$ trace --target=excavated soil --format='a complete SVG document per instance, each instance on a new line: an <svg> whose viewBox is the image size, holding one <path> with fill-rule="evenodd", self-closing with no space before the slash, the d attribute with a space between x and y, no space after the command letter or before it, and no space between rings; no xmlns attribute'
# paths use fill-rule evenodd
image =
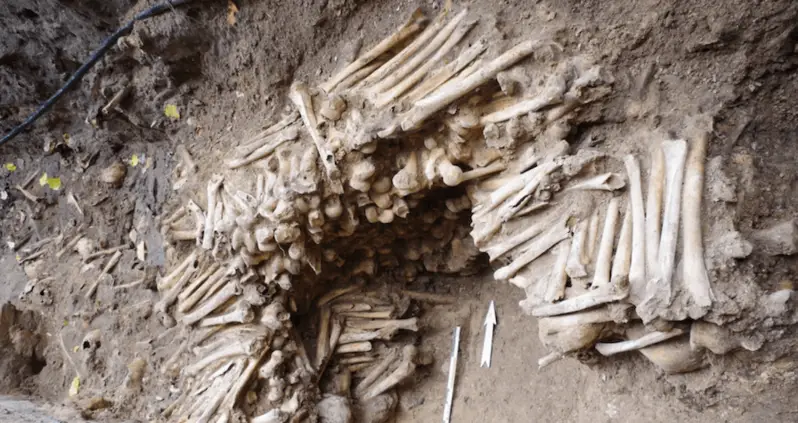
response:
<svg viewBox="0 0 798 423"><path fill-rule="evenodd" d="M122 383L132 358L143 357L152 373L178 346L150 311L157 294L146 282L137 288L118 290L102 284L94 301L84 299L85 285L92 283L76 255L55 256L80 225L105 248L125 244L132 228L151 243L145 264L138 261L134 249L124 250L114 275L116 285L149 279L167 263L157 241L156 219L186 197L172 189L176 144L184 143L199 165L199 174L187 186L201 186L236 139L281 113L288 85L296 79L319 81L351 59L358 45L372 45L419 7L431 13L442 7L441 1L239 0L233 24L226 2L201 1L137 25L134 36L141 49L118 46L32 130L0 148L0 164L13 163L16 169L0 168L0 304L6 303L0 316L0 392L88 412L87 398L111 393ZM721 168L736 189L734 201L706 201L708 217L746 234L798 216L798 173L795 169L798 103L798 4L788 1L544 1L464 1L494 43L505 47L520 39L549 35L569 51L591 56L615 77L612 95L586 112L587 121L567 136L572 145L602 144L612 151L641 153L644 137L678 132L687 117L701 115L715 120L708 157L721 161L722 168L708 166L708 182L722 179ZM435 421L441 416L453 326L463 327L463 338L452 422L540 422L796 421L798 414L792 400L796 392L795 319L792 300L785 317L769 318L750 294L793 287L798 260L789 256L772 257L757 251L713 276L715 283L729 284L749 328L761 329L767 342L758 352L737 352L715 359L708 368L687 375L665 376L636 353L611 359L564 360L538 372L536 360L547 353L538 340L535 320L522 314L516 305L525 295L515 287L492 281L489 274L456 278L425 274L415 286L458 297L457 304L425 310L423 343L434 352L436 363L403 391L396 422ZM100 1L8 0L0 12L0 132L7 133L65 81L112 30L152 2ZM168 386L93 414L100 421L148 421L163 407ZM479 368L485 310L490 300L495 300L499 317L491 369ZM102 169L119 160L127 164L127 176L118 190L99 180ZM39 260L26 261L25 245L64 234ZM81 376L81 395L74 400L67 396L76 368L89 370ZM128 91L116 110L103 114L101 107L126 86ZM37 183L42 173L61 179L62 188L56 191ZM41 200L32 203L13 187L33 178L27 189ZM100 344L80 342L91 330L100 330ZM180 119L164 117L165 104L176 104ZM718 234L708 233L706 243L713 246ZM67 201L74 194L83 211ZM80 420L77 410L63 420Z"/></svg>

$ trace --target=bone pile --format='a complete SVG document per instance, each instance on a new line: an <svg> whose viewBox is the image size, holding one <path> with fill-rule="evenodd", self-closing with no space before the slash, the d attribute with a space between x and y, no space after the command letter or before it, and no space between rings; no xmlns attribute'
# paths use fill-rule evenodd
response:
<svg viewBox="0 0 798 423"><path fill-rule="evenodd" d="M667 141L654 149L645 206L638 157L619 158L587 147L574 152L564 139L582 108L610 93L611 77L582 57L563 58L562 47L548 40L525 40L501 53L489 52L488 42L475 34L467 9L456 14L448 8L428 23L420 12L314 89L299 81L290 86L290 106L283 116L236 147L225 168L211 177L205 190L163 222L162 232L172 254L187 252L158 284L162 297L157 310L166 325L193 327L192 349L183 348L169 364L188 363L179 374L182 395L166 413L174 421L226 421L242 412L256 422L298 421L325 411L314 408L319 379L327 367L338 368L331 393L344 403L386 395L412 374L419 359L415 346L385 344L399 331L418 331L415 320L402 319L401 304L354 290L316 300L321 317L315 359L307 355L289 320L302 293L329 291L318 287L392 274L399 280L413 280L419 272L474 273L480 250L497 266L494 277L522 287L528 296L520 306L540 319L541 340L553 351L542 363L594 348L605 356L638 348L656 363L652 349L690 330L686 319L698 320L711 306L712 296L702 256L700 209L706 139ZM346 372L365 375L352 393ZM536 260L548 260L549 275L540 279ZM683 228L681 256L676 257L680 220ZM682 274L674 273L677 257L684 263Z"/></svg>

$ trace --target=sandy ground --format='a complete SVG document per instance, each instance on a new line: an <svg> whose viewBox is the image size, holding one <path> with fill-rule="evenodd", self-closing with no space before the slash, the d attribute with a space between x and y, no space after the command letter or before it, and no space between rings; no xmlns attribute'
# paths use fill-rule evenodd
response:
<svg viewBox="0 0 798 423"><path fill-rule="evenodd" d="M73 256L21 266L8 243L31 235L31 242L64 233L67 239L81 223L106 248L125 242L130 229L150 224L181 197L171 189L174 146L182 141L198 158L202 174L186 187L200 183L236 139L281 110L287 85L294 79L319 79L341 66L353 41L361 37L367 46L420 6L432 13L442 5L436 1L289 1L240 2L236 26L229 26L224 2L208 2L137 26L136 34L143 42L145 56L114 50L82 84L28 133L0 149L0 164L15 163L15 173L0 169L0 189L10 197L0 202L0 303L11 302L42 317L29 324L42 341L21 357L31 362L46 361L46 367L16 372L18 361L4 362L0 393L22 394L48 403L75 405L65 396L74 375L58 342L61 336L70 351L91 328L116 335L99 350L102 371L84 381L86 392L100 393L119 386L130 358L144 354L155 367L177 347L173 341L143 349L138 343L164 330L140 305L156 297L151 289L120 291L101 286L97 302L84 301L81 288L94 273L80 274L80 260ZM594 56L615 74L617 94L592 113L596 116L569 136L572 143L601 142L629 150L639 148L630 135L644 127L669 132L683 114L711 111L717 119L710 155L722 157L742 194L732 206L734 227L746 233L798 215L795 128L798 106L796 3L785 0L752 5L744 0L687 3L651 0L601 2L589 1L465 2L498 41L553 33L567 48ZM783 340L768 345L760 353L736 353L713 362L711 367L688 376L664 376L634 353L612 361L588 360L589 366L568 358L538 372L536 360L547 353L539 343L535 321L519 312L520 289L484 278L436 279L435 288L458 295L458 306L428 309L423 343L435 351L436 361L417 385L404 390L398 422L440 420L453 326L463 326L453 422L707 422L796 421L798 412L791 403L795 391L794 327L770 323ZM122 0L75 2L10 0L0 14L0 130L4 133L53 92L118 23L148 3ZM755 255L716 278L769 291L795 279L796 258ZM136 262L134 251L125 251L115 284L128 283L165 264L162 252L155 249L146 263ZM98 181L99 172L114 161L126 162L134 155L152 159L149 170L131 169L118 191ZM489 300L496 300L498 318L492 368L479 368L484 315ZM56 193L34 183L29 188L43 200L30 204L12 187L44 172L62 177L64 188ZM114 409L99 420L124 420L154 407L144 396ZM118 112L100 117L96 111L126 84L135 87ZM19 295L34 276L54 276L49 284L21 301ZM163 118L163 105L176 103L183 117L176 123ZM68 192L76 194L85 209L82 216L65 200ZM63 140L68 133L71 143L42 154L44 144ZM85 123L96 115L97 125Z"/></svg>

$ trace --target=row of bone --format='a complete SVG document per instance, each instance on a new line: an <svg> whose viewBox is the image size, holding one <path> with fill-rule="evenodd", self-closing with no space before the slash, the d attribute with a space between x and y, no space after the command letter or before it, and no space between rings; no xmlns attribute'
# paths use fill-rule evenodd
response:
<svg viewBox="0 0 798 423"><path fill-rule="evenodd" d="M524 230L488 243L504 224L514 217L526 198L530 198L544 177L563 165L559 158L544 162L505 181L502 186L481 199L474 208L475 227L473 235L478 246L494 260L504 256L510 257L509 263L495 271L494 277L499 280L509 280L525 290L529 296L519 304L527 313L541 318L541 337L558 355L589 348L606 333L599 329L600 324L610 322L624 323L630 320L627 311L635 305L636 318L648 324L657 317L669 320L699 319L709 311L713 298L704 262L701 232L701 198L707 138L703 133L688 143L683 140L666 141L652 151L652 168L649 173L648 196L644 206L640 167L634 155L624 157L629 189L628 208L623 218L619 217L620 197L614 197L608 202L602 229L598 209L587 219L572 224L570 215L558 213L554 218L531 217ZM596 350L605 355L646 347L686 333L679 328L665 331L653 331L617 345L599 344ZM622 176L609 173L589 178L569 188L615 190L624 187ZM550 275L537 281L522 274L528 265L554 248L554 264ZM674 276L680 221L682 232L682 273L679 287ZM687 296L687 310L678 313L668 309L677 293ZM553 333L547 319L557 319ZM572 289L566 291L566 283L570 279ZM589 337L580 325L589 328ZM616 233L621 220L620 234Z"/></svg>

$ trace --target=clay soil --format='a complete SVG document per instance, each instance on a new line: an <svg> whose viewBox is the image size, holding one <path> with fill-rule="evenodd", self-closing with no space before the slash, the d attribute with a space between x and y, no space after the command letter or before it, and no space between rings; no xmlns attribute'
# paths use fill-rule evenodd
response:
<svg viewBox="0 0 798 423"><path fill-rule="evenodd" d="M33 129L0 148L0 164L13 163L17 170L0 169L0 303L11 303L24 312L4 308L0 326L0 393L28 396L37 401L76 410L86 406L66 396L75 373L66 355L83 360L81 340L88 331L100 329L103 341L90 358L92 373L82 377L82 390L99 396L121 385L131 359L144 355L152 371L178 347L157 336L165 330L149 311L157 293L146 286L122 291L102 285L94 301L83 299L84 285L93 281L76 255L54 256L59 247L49 247L43 259L19 264L25 251L11 247L30 236L28 244L66 233L61 245L83 224L89 235L107 248L126 243L133 228L148 240L157 236L156 219L180 200L172 188L175 145L185 143L199 164L199 182L213 171L236 138L281 112L288 85L295 79L319 81L350 60L357 39L370 46L420 7L432 15L443 6L440 1L275 0L239 1L234 25L229 22L226 1L202 1L135 26L142 50L116 48ZM704 114L715 118L709 157L720 157L738 190L730 223L743 234L798 216L798 131L798 3L791 1L545 0L537 1L464 1L497 44L508 45L514 40L547 35L570 51L590 55L615 76L613 94L567 140L573 144L594 143L634 146L643 129L667 133L685 115ZM458 305L435 307L425 313L424 343L433 349L437 361L403 392L396 422L437 421L441 416L453 326L463 327L453 422L790 422L798 420L794 326L763 321L769 340L759 352L737 352L715 359L709 368L683 376L665 376L636 353L608 360L566 359L538 372L536 360L547 353L538 340L535 320L522 314L516 305L524 293L485 274L464 278L426 276L425 288L458 296ZM9 132L67 79L108 34L151 1L5 0L0 11L0 133ZM769 257L756 252L721 275L721 283L769 292L792 284L798 268L795 257ZM96 415L100 421L146 421L166 405L155 398L169 393L165 386ZM133 250L125 250L115 275L115 285L132 282L166 266L164 253L154 240L145 264L137 261ZM479 368L484 316L489 300L495 300L499 317L491 369ZM129 168L122 187L115 189L100 181L100 171L117 160L127 163L134 154L146 164ZM125 85L131 89L116 110L106 115L98 110ZM44 173L62 179L58 192L39 185L39 176ZM32 203L13 187L35 177L28 189L42 199ZM173 122L162 113L166 103L177 105L181 118ZM83 214L66 200L71 192L79 201ZM30 287L29 281L48 277L48 282ZM63 419L79 421L77 411Z"/></svg>

